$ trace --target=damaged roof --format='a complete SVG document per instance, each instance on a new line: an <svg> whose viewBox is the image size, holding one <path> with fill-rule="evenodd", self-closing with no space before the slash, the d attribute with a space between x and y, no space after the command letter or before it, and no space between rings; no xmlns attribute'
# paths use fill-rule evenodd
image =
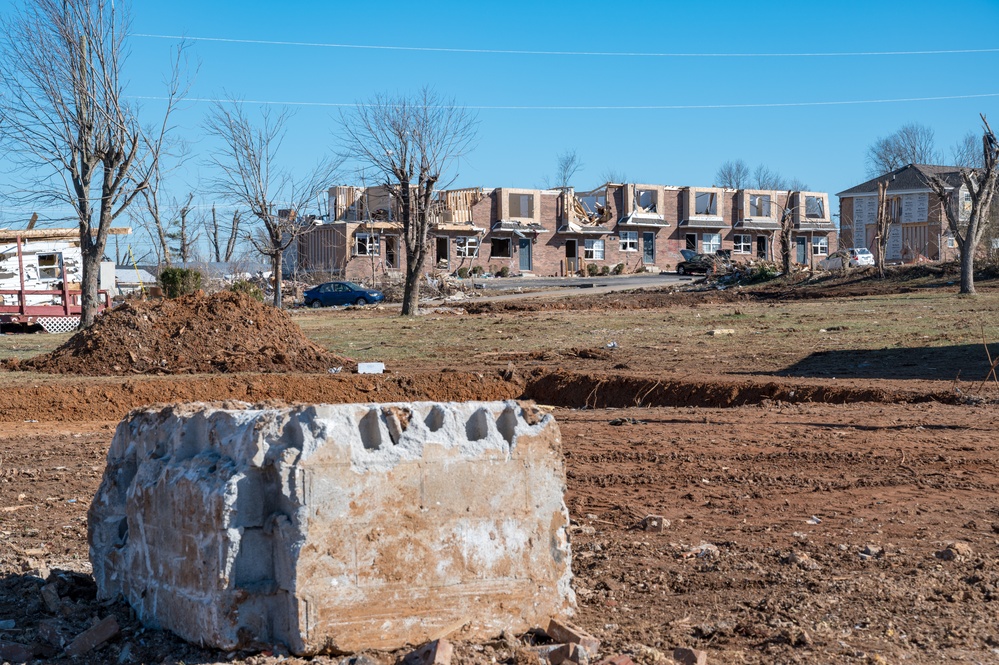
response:
<svg viewBox="0 0 999 665"><path fill-rule="evenodd" d="M961 167L951 166L916 164L909 164L900 168L869 180L863 183L838 193L840 197L860 194L877 193L878 182L889 179L888 191L930 190L929 181L934 176L941 178L949 187L960 187L963 183L961 175Z"/></svg>

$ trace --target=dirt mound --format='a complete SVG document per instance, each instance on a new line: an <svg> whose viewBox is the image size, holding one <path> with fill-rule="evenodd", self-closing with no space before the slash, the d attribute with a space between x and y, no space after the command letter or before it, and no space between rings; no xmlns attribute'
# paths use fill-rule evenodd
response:
<svg viewBox="0 0 999 665"><path fill-rule="evenodd" d="M287 314L244 294L224 291L209 295L198 293L171 300L129 301L104 314L88 329L78 333L52 352L20 362L8 361L7 368L56 373L103 375L256 372L326 372L333 367L349 368L354 362L336 355L308 340Z"/></svg>

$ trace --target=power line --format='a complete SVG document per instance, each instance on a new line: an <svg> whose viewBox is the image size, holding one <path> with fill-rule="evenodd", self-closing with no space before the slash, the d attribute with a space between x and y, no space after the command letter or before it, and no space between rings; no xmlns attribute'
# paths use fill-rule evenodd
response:
<svg viewBox="0 0 999 665"><path fill-rule="evenodd" d="M615 57L688 58L777 58L800 57L859 57L999 53L999 48L896 51L816 52L788 53L698 53L578 51L560 51L435 47L307 42L211 37L199 37L142 33L132 33L130 37L243 44L350 49L478 54Z"/></svg>
<svg viewBox="0 0 999 665"><path fill-rule="evenodd" d="M981 93L976 94L878 99L817 101L726 104L672 105L624 105L620 106L604 105L538 105L534 106L516 105L436 105L429 108L445 109L539 111L565 111L668 110L709 110L837 106L938 101L991 98L999 97L999 93ZM257 100L234 100L241 103L261 105L270 105L343 108L348 107L374 107L382 104L331 102ZM184 101L196 103L229 103L233 100L217 98L187 97ZM133 99L157 101L169 101L166 96L129 96Z"/></svg>

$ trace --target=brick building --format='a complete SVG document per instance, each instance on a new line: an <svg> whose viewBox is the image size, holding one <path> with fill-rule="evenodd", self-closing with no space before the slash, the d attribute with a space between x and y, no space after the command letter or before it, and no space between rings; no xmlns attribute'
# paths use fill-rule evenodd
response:
<svg viewBox="0 0 999 665"><path fill-rule="evenodd" d="M777 258L781 212L787 210L793 215L793 258L801 264L818 260L836 249L836 234L825 193L686 187L632 183L607 183L594 190L579 193L572 189L473 188L440 192L435 203L427 270L455 271L477 265L494 274L504 268L511 274L562 276L617 268L623 272L672 270L682 259L683 248L706 253L729 249L735 261ZM398 213L386 188L330 187L330 222L299 238L299 270L332 272L353 280L402 270L405 258Z"/></svg>
<svg viewBox="0 0 999 665"><path fill-rule="evenodd" d="M953 204L960 206L962 217L970 212L970 196L963 185L959 167L910 164L839 193L840 215L840 245L846 247L860 247L873 248L875 243L878 196L878 182L888 180L889 213L893 218L889 231L886 260L894 262L913 262L921 260L950 260L958 257L957 245L949 230L943 204L929 186L930 177L940 177L949 187Z"/></svg>

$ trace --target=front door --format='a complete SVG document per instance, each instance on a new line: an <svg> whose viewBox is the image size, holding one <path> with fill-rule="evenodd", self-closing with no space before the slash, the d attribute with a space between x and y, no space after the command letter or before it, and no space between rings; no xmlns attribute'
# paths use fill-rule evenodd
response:
<svg viewBox="0 0 999 665"><path fill-rule="evenodd" d="M655 232L643 232L643 263L647 265L654 265L655 261Z"/></svg>
<svg viewBox="0 0 999 665"><path fill-rule="evenodd" d="M756 254L759 259L768 260L767 236L757 236L757 250Z"/></svg>
<svg viewBox="0 0 999 665"><path fill-rule="evenodd" d="M807 260L806 252L807 248L807 238L803 236L798 236L796 239L796 262L800 264L805 264Z"/></svg>
<svg viewBox="0 0 999 665"><path fill-rule="evenodd" d="M527 271L531 271L532 267L532 243L530 239L526 238L520 238L518 242L519 260L519 267L522 272Z"/></svg>
<svg viewBox="0 0 999 665"><path fill-rule="evenodd" d="M566 267L567 273L572 274L578 271L578 243L574 238L566 241L565 249L566 263Z"/></svg>
<svg viewBox="0 0 999 665"><path fill-rule="evenodd" d="M445 236L438 236L436 239L436 256L437 266L445 269L449 269L449 249L450 245L449 238Z"/></svg>

